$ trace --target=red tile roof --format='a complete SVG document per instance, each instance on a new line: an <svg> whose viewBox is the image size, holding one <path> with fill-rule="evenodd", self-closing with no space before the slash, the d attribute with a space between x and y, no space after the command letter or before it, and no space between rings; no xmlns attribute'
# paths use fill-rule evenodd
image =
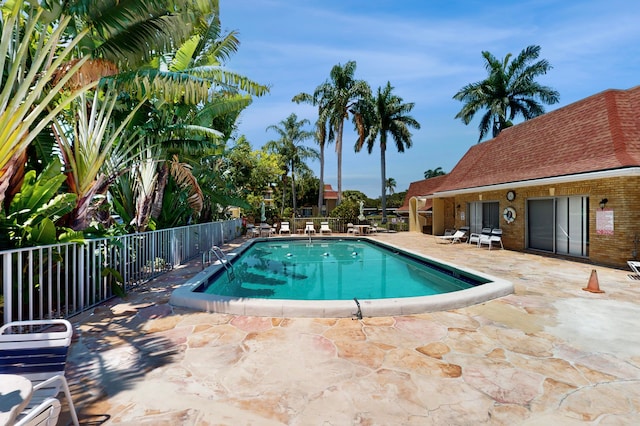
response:
<svg viewBox="0 0 640 426"><path fill-rule="evenodd" d="M640 165L640 86L627 90L608 90L504 130L494 139L472 146L449 174L437 191L439 192L582 173L616 169ZM420 195L433 193L433 189Z"/></svg>
<svg viewBox="0 0 640 426"><path fill-rule="evenodd" d="M332 186L329 184L324 184L323 198L326 199L336 199L336 201L338 197L337 195L337 191L333 190Z"/></svg>
<svg viewBox="0 0 640 426"><path fill-rule="evenodd" d="M444 175L410 183L403 205L396 211L401 212L409 212L409 201L412 197L432 194L437 191L448 175ZM426 199L426 205L419 210L426 211L432 207L432 203L431 199Z"/></svg>

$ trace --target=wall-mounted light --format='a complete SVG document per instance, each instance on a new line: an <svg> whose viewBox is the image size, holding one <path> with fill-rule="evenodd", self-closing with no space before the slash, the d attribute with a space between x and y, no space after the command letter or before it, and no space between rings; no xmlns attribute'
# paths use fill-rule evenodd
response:
<svg viewBox="0 0 640 426"><path fill-rule="evenodd" d="M600 202L599 204L601 209L603 210L608 202L608 199L607 198L603 198Z"/></svg>

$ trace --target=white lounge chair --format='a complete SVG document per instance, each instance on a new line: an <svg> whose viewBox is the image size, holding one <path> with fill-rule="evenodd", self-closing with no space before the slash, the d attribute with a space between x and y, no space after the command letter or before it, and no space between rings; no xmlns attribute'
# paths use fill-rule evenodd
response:
<svg viewBox="0 0 640 426"><path fill-rule="evenodd" d="M453 235L450 235L436 236L437 241L443 241L451 243L462 242L462 239L466 236L466 232L461 230L457 230Z"/></svg>
<svg viewBox="0 0 640 426"><path fill-rule="evenodd" d="M329 222L321 222L320 230L320 234L322 234L326 233L331 234L332 232L331 228L329 226Z"/></svg>
<svg viewBox="0 0 640 426"><path fill-rule="evenodd" d="M316 232L313 222L306 222L304 233L307 234L315 234Z"/></svg>
<svg viewBox="0 0 640 426"><path fill-rule="evenodd" d="M359 234L359 229L355 227L352 223L348 223L347 226L347 234Z"/></svg>
<svg viewBox="0 0 640 426"><path fill-rule="evenodd" d="M281 225L279 232L280 235L285 234L291 234L290 226L289 222L282 222Z"/></svg>
<svg viewBox="0 0 640 426"><path fill-rule="evenodd" d="M79 422L64 373L67 355L73 333L72 325L66 320L60 319L40 320L10 322L0 327L0 374L17 374L30 380L33 384L33 394L27 407L23 412L23 416L37 416L41 410L55 410L55 402L46 400L54 398L63 390L69 407L69 411L74 425L78 426ZM51 404L50 408L41 404ZM19 414L18 421L22 418Z"/></svg>

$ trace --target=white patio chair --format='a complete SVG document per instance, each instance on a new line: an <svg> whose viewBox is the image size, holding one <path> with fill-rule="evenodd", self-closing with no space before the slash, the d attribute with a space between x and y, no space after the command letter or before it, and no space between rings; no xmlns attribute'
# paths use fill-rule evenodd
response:
<svg viewBox="0 0 640 426"><path fill-rule="evenodd" d="M359 234L359 230L351 223L348 223L347 226L347 234Z"/></svg>
<svg viewBox="0 0 640 426"><path fill-rule="evenodd" d="M27 412L23 412L24 415L19 416L17 420L14 424L16 426L56 426L61 410L61 405L59 400L55 398L47 398L40 404Z"/></svg>
<svg viewBox="0 0 640 426"><path fill-rule="evenodd" d="M290 225L290 223L288 222L282 222L281 225L279 232L280 235L285 234L291 234Z"/></svg>
<svg viewBox="0 0 640 426"><path fill-rule="evenodd" d="M329 226L329 222L321 222L320 230L320 234L329 233L327 234L332 234L332 231L330 227Z"/></svg>
<svg viewBox="0 0 640 426"><path fill-rule="evenodd" d="M64 373L67 355L73 333L72 325L66 320L60 319L52 320L38 320L10 322L0 327L0 374L17 374L29 379L33 384L33 394L28 406L24 411L25 416L30 415L31 411L37 408L49 398L55 398L60 392L64 392L74 426L78 426L79 422Z"/></svg>
<svg viewBox="0 0 640 426"><path fill-rule="evenodd" d="M316 232L313 222L306 222L306 224L304 232L306 234L315 234Z"/></svg>
<svg viewBox="0 0 640 426"><path fill-rule="evenodd" d="M499 243L502 249L504 249L502 241L502 229L493 229L489 235L482 235L477 245L481 246L485 244L489 246L489 250L491 250L492 246Z"/></svg>

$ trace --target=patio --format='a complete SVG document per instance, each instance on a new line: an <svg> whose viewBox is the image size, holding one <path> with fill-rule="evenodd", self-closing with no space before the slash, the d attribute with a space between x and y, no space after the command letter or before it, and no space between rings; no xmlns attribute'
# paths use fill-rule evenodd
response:
<svg viewBox="0 0 640 426"><path fill-rule="evenodd" d="M94 424L215 425L352 424L373 425L578 424L640 424L640 289L637 282L626 278L630 272L512 251L480 249L466 244L437 244L433 236L405 232L372 237L430 256L511 280L517 289L513 295L463 309L401 317L366 318L362 320L266 318L213 314L173 308L167 304L171 290L202 269L198 260L150 282L144 291L132 293L124 300L113 300L71 320L78 329L67 371L81 422ZM603 295L584 291L592 270L596 268Z"/></svg>

